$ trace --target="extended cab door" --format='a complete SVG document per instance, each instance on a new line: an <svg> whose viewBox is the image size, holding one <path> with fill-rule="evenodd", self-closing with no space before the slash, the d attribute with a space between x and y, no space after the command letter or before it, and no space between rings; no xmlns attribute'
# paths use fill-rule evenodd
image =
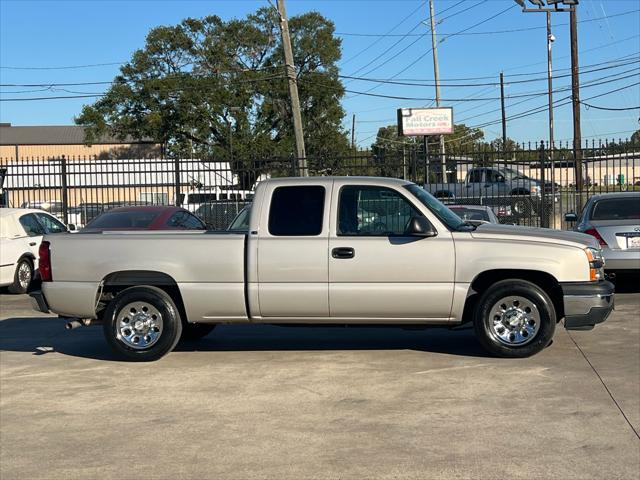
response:
<svg viewBox="0 0 640 480"><path fill-rule="evenodd" d="M328 286L328 260L329 210L333 181L321 178L307 181L291 180L276 180L269 182L264 194L265 202L260 213L260 223L257 238L257 268L259 312L261 317L285 317L283 321L295 322L304 317L329 317Z"/></svg>
<svg viewBox="0 0 640 480"><path fill-rule="evenodd" d="M390 187L379 186L371 183L355 184L348 177L334 181L332 208L332 227L329 242L329 292L331 316L365 322L374 319L394 319L405 322L449 319L453 297L455 262L454 244L451 233L437 221L434 215L400 184ZM425 215L437 230L437 236L428 238L407 236L406 229L411 216Z"/></svg>

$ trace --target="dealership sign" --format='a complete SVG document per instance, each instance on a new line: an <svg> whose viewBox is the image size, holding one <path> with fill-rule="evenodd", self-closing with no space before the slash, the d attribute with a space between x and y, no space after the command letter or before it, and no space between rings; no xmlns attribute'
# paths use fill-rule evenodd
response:
<svg viewBox="0 0 640 480"><path fill-rule="evenodd" d="M453 114L453 109L450 107L442 108L406 108L397 110L398 120L398 136L404 136L440 135L454 133Z"/></svg>

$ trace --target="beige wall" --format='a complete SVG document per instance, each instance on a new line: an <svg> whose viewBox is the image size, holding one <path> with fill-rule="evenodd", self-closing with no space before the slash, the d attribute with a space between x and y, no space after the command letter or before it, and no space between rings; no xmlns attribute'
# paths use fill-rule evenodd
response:
<svg viewBox="0 0 640 480"><path fill-rule="evenodd" d="M20 145L17 147L18 151L18 156L17 160L30 159L44 159L52 157L57 158L63 155L67 158L99 157L100 158L133 158L141 156L158 156L160 152L159 146L151 144L102 144L89 146L83 145ZM6 162L11 161L16 161L16 145L4 145L0 147L0 159Z"/></svg>

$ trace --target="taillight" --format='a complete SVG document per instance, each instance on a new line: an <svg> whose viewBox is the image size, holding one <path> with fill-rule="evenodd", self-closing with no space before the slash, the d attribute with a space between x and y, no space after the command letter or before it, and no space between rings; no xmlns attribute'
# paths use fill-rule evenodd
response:
<svg viewBox="0 0 640 480"><path fill-rule="evenodd" d="M50 242L43 240L39 248L39 269L41 280L44 282L51 282L52 280L51 260L50 255Z"/></svg>
<svg viewBox="0 0 640 480"><path fill-rule="evenodd" d="M595 228L590 228L592 229L585 230L584 233L592 236L596 238L602 247L603 246L608 246L606 242Z"/></svg>

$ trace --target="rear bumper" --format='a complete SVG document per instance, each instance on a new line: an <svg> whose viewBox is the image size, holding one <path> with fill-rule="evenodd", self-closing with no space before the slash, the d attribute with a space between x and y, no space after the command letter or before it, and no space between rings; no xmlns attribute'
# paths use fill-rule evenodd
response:
<svg viewBox="0 0 640 480"><path fill-rule="evenodd" d="M563 295L565 318L565 328L569 330L591 330L595 325L603 322L607 319L614 307L614 285L607 281L593 282L565 283L560 284L563 291Z"/></svg>
<svg viewBox="0 0 640 480"><path fill-rule="evenodd" d="M608 248L603 248L603 254L605 261L605 270L617 270L640 271L640 251L636 249L634 250L615 250Z"/></svg>

